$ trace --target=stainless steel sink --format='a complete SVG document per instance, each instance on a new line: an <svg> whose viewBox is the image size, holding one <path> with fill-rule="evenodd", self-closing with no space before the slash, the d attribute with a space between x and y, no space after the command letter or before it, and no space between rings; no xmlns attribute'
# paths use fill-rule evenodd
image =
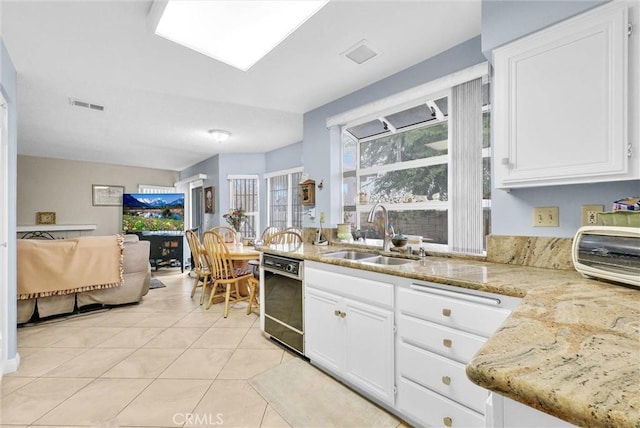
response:
<svg viewBox="0 0 640 428"><path fill-rule="evenodd" d="M328 257L341 259L346 260L360 260L366 258L370 258L375 257L375 254L354 250L344 250L342 251L331 252L323 254L324 257Z"/></svg>
<svg viewBox="0 0 640 428"><path fill-rule="evenodd" d="M392 257L384 256L376 256L374 257L360 259L359 262L363 263L380 265L391 266L395 266L402 265L413 262L413 260L401 258Z"/></svg>
<svg viewBox="0 0 640 428"><path fill-rule="evenodd" d="M344 260L348 260L360 263L389 266L398 266L413 262L413 260L403 258L378 255L373 253L355 250L343 250L339 251L331 252L322 255L326 257Z"/></svg>

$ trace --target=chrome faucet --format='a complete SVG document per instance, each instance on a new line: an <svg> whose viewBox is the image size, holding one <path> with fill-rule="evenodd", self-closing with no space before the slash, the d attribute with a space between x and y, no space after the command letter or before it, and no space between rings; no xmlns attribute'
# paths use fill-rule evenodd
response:
<svg viewBox="0 0 640 428"><path fill-rule="evenodd" d="M383 228L384 239L383 240L383 251L390 251L391 238L393 234L392 228L389 225L388 213L386 208L379 202L372 207L369 213L367 220L368 223L374 223L375 212L378 208L382 209L384 221Z"/></svg>

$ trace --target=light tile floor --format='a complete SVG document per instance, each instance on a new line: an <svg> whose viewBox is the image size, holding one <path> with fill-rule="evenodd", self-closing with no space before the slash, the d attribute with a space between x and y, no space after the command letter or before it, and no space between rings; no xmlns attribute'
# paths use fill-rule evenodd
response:
<svg viewBox="0 0 640 428"><path fill-rule="evenodd" d="M223 304L214 305L208 311L199 305L199 290L194 299L189 298L193 278L175 268L153 272L168 287L150 290L140 304L76 315L18 328L18 348L21 358L19 371L3 376L0 391L0 427L50 426L133 427L188 426L192 425L254 427L286 427L290 426L249 383L247 379L296 357L266 338L260 332L257 314L246 315L246 306L239 304L232 308L227 319L222 318Z"/></svg>

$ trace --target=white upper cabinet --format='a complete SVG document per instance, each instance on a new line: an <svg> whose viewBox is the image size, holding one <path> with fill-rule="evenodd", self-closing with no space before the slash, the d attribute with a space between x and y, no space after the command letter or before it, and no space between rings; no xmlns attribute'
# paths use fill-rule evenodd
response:
<svg viewBox="0 0 640 428"><path fill-rule="evenodd" d="M628 86L629 30L627 2L613 2L513 42L494 51L494 153L495 187L500 188L512 188L633 179L638 177L638 155L631 150L628 134Z"/></svg>

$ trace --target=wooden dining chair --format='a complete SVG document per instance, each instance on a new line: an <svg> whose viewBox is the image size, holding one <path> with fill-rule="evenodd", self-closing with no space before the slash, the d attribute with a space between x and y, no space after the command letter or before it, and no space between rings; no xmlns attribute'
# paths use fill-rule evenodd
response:
<svg viewBox="0 0 640 428"><path fill-rule="evenodd" d="M261 239L263 243L268 243L271 236L276 233L280 232L279 228L275 226L268 226L268 227L264 229L261 235Z"/></svg>
<svg viewBox="0 0 640 428"><path fill-rule="evenodd" d="M250 296L242 296L240 292L239 282L248 280L253 277L251 270L244 268L239 268L235 267L224 239L219 233L212 231L206 231L203 236L203 242L212 275L213 285L206 308L209 309L215 297L221 295L215 291L220 287L224 292L225 303L223 315L225 319L228 315L229 307L230 303L248 300Z"/></svg>
<svg viewBox="0 0 640 428"><path fill-rule="evenodd" d="M209 284L211 280L211 271L210 271L203 252L203 248L199 238L196 232L192 230L187 230L185 233L186 238L192 254L192 267L195 274L195 281L191 293L191 298L193 298L198 288L201 287L202 289L200 300L200 305L204 304L205 295Z"/></svg>
<svg viewBox="0 0 640 428"><path fill-rule="evenodd" d="M259 273L257 277L252 271L252 276L248 280L249 294L247 312L245 314L250 315L254 307L259 310L260 305L259 302L259 287L260 283L259 278Z"/></svg>
<svg viewBox="0 0 640 428"><path fill-rule="evenodd" d="M247 316L251 313L254 307L259 310L259 262L254 260L248 262L253 270L253 278L250 278L248 282L249 292L249 304L247 310ZM281 231L277 226L268 226L263 231L260 238L263 244L269 244L272 235Z"/></svg>
<svg viewBox="0 0 640 428"><path fill-rule="evenodd" d="M209 230L217 233L221 235L226 243L230 243L235 242L235 238L236 232L233 228L226 226L217 226L212 228Z"/></svg>
<svg viewBox="0 0 640 428"><path fill-rule="evenodd" d="M290 231L294 232L298 234L302 237L305 235L303 235L303 231L301 228L297 227L288 227L283 231Z"/></svg>
<svg viewBox="0 0 640 428"><path fill-rule="evenodd" d="M286 230L273 234L270 238L268 242L265 242L265 244L283 245L284 244L302 244L303 240L301 234L291 230Z"/></svg>

